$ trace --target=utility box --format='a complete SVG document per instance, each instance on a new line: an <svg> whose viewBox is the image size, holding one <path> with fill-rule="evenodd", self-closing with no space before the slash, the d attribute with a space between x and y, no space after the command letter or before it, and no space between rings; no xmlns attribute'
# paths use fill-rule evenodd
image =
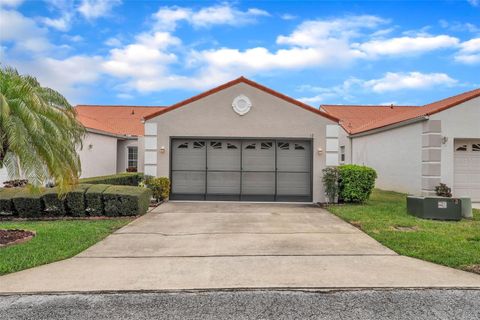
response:
<svg viewBox="0 0 480 320"><path fill-rule="evenodd" d="M459 198L461 202L462 212L462 217L465 218L469 219L473 219L473 215L471 198L470 198L463 197Z"/></svg>
<svg viewBox="0 0 480 320"><path fill-rule="evenodd" d="M417 217L425 219L446 220L453 220L457 221L462 219L462 207L460 199L455 198L435 197L421 197L407 196L407 211L408 213Z"/></svg>

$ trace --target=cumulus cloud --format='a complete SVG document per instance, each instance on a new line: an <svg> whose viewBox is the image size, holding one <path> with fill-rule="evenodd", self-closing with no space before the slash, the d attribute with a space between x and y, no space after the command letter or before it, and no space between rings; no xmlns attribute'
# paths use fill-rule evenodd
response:
<svg viewBox="0 0 480 320"><path fill-rule="evenodd" d="M0 0L0 7L8 7L12 8L17 7L23 3L25 1L23 0Z"/></svg>
<svg viewBox="0 0 480 320"><path fill-rule="evenodd" d="M480 0L467 0L471 5L476 7L480 6Z"/></svg>
<svg viewBox="0 0 480 320"><path fill-rule="evenodd" d="M468 64L473 64L480 63L480 38L476 38L463 42L460 46L460 50L455 57L456 61Z"/></svg>
<svg viewBox="0 0 480 320"><path fill-rule="evenodd" d="M80 14L84 16L87 20L91 20L99 18L110 14L112 9L116 6L121 4L123 2L120 0L82 0L80 4L77 9Z"/></svg>
<svg viewBox="0 0 480 320"><path fill-rule="evenodd" d="M160 30L174 30L180 21L185 21L192 25L194 28L210 27L216 25L225 25L238 26L250 23L254 23L259 16L269 16L269 13L263 10L255 8L251 8L243 12L227 3L223 4L202 8L196 11L190 8L177 6L160 8L153 16L156 21L156 28Z"/></svg>
<svg viewBox="0 0 480 320"><path fill-rule="evenodd" d="M363 43L357 43L352 46L356 48L370 57L376 57L380 55L388 55L390 56L395 55L414 54L454 47L458 45L459 41L457 38L445 35L440 35L436 36L428 36L406 37L400 37L378 40L374 40Z"/></svg>
<svg viewBox="0 0 480 320"><path fill-rule="evenodd" d="M365 81L363 86L370 89L374 92L380 93L390 91L395 91L407 89L423 89L438 85L450 86L456 84L458 81L443 73L431 73L411 72L407 73L399 72L401 73L387 72L382 78Z"/></svg>

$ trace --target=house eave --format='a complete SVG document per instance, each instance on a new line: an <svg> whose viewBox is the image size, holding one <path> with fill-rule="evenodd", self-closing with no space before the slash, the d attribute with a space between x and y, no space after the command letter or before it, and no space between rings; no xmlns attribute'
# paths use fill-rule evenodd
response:
<svg viewBox="0 0 480 320"><path fill-rule="evenodd" d="M375 134L381 132L386 131L405 126L415 123L425 121L429 119L429 117L427 116L419 116L421 117L417 117L403 121L389 125L382 127L373 129L366 131L353 134L349 134L349 137L352 138L360 137Z"/></svg>

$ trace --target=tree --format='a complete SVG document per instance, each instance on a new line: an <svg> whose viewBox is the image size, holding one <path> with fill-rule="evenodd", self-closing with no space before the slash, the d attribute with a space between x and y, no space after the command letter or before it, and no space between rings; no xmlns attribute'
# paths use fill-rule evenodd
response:
<svg viewBox="0 0 480 320"><path fill-rule="evenodd" d="M20 75L16 69L9 67L0 67L0 168L6 167L10 175L26 177L35 187L52 179L61 192L68 190L71 186L77 182L81 168L79 157L76 151L77 147L81 147L82 139L85 133L85 128L75 119L76 111L61 94L54 90L41 86L37 79L28 75Z"/></svg>

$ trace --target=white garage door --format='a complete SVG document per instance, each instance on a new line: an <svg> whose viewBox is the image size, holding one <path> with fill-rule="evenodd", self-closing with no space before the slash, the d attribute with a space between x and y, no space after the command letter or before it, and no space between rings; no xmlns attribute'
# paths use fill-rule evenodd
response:
<svg viewBox="0 0 480 320"><path fill-rule="evenodd" d="M172 188L171 199L203 200L280 201L311 201L311 162L312 154L310 141L301 140L247 139L200 139L173 139L171 144L172 150L172 168L171 172Z"/></svg>
<svg viewBox="0 0 480 320"><path fill-rule="evenodd" d="M454 192L455 196L464 196L472 198L472 201L480 202L480 140L459 140L455 142L455 151L454 160L455 164L454 173Z"/></svg>

